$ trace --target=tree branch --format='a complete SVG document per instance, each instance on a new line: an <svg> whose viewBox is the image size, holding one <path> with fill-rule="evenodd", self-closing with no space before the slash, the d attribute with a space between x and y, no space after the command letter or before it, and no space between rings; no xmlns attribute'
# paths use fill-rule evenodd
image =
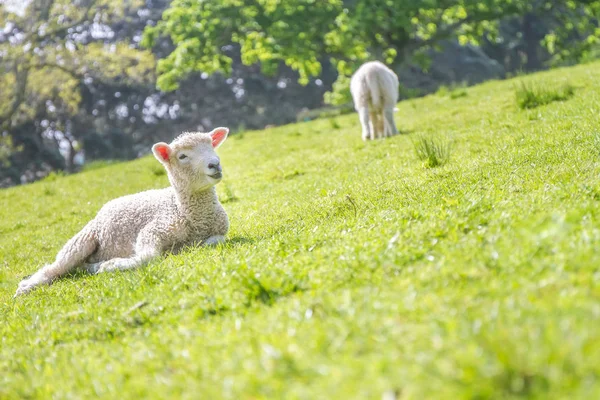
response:
<svg viewBox="0 0 600 400"><path fill-rule="evenodd" d="M70 75L74 78L78 80L82 80L86 77L85 74L77 71L56 63L48 62L44 62L40 63L30 64L30 67L36 69L41 69L46 67L58 69Z"/></svg>
<svg viewBox="0 0 600 400"><path fill-rule="evenodd" d="M15 60L14 66L14 70L16 83L13 98L14 99L10 108L4 115L0 116L0 128L4 130L9 128L13 116L23 102L27 86L29 74L29 69L27 66L19 65L18 61Z"/></svg>
<svg viewBox="0 0 600 400"><path fill-rule="evenodd" d="M75 79L82 81L86 78L90 78L99 83L106 86L118 86L120 82L114 81L108 80L85 72L81 72L53 62L44 61L29 65L29 68L36 69L41 69L46 67L51 68L57 69L68 74ZM146 89L148 86L131 82L121 82L131 88L140 89Z"/></svg>
<svg viewBox="0 0 600 400"><path fill-rule="evenodd" d="M90 19L90 13L96 4L97 0L91 0L84 12L82 16L78 19L70 24L45 33L46 34L40 35L37 33L41 25L40 25L33 30L28 37L28 40L34 40L33 38L35 35L35 41L38 42L50 37L62 36L71 29L85 22Z"/></svg>
<svg viewBox="0 0 600 400"><path fill-rule="evenodd" d="M419 49L433 44L450 36L455 31L462 26L469 23L476 22L490 21L499 19L499 18L518 14L520 9L516 6L503 9L501 13L497 12L490 12L478 14L472 14L451 24L445 26L429 38L424 40L414 39L406 46L405 54L411 54ZM436 26L440 26L439 21Z"/></svg>
<svg viewBox="0 0 600 400"><path fill-rule="evenodd" d="M461 26L472 21L474 19L469 16L444 27L443 29L436 31L436 33L429 38L424 40L412 39L406 48L409 54L419 49L433 44L448 37L452 33Z"/></svg>

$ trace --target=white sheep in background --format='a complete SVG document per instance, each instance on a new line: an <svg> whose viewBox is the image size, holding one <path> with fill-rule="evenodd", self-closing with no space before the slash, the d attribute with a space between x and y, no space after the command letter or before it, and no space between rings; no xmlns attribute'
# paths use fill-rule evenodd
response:
<svg viewBox="0 0 600 400"><path fill-rule="evenodd" d="M63 247L52 264L46 265L30 277L20 282L15 296L29 292L37 286L48 284L79 266L91 273L96 273L130 269L138 267L168 250L176 251L184 246L196 244L210 245L222 242L229 227L228 216L218 200L214 186L222 179L222 170L219 159L214 150L223 143L229 132L227 128L217 128L209 133L184 133L169 144L159 142L152 147L153 155L165 166L171 186L164 189L147 191L118 198L109 202L101 208L96 217L91 221Z"/></svg>
<svg viewBox="0 0 600 400"><path fill-rule="evenodd" d="M390 69L379 61L364 63L352 76L350 86L355 108L358 113L362 127L362 138L365 140L385 137L394 135L398 133L395 124L393 115L395 106L398 100L399 81L397 75Z"/></svg>

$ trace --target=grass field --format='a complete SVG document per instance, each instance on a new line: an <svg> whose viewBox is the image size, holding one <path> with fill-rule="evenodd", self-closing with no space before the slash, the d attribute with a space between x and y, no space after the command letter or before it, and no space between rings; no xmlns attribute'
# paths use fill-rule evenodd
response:
<svg viewBox="0 0 600 400"><path fill-rule="evenodd" d="M169 184L158 162L150 157L0 191L0 398L56 398L313 399L549 398L588 399L600 397L600 64L595 63L466 88L460 97L442 93L400 103L396 119L403 136L363 144L356 114L234 135L219 149L226 175L217 190L230 217L231 228L226 245L166 256L139 270L94 276L77 275L13 300L18 281L52 259L63 244L87 222L106 201L122 195ZM570 84L573 96L532 108L519 108L516 95L524 83L549 90ZM415 149L421 139L448 144L449 160L434 168L417 157Z"/></svg>

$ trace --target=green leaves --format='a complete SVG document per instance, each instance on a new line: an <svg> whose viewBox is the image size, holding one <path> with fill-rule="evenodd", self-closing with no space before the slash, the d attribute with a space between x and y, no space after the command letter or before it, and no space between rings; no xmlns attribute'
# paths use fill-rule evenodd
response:
<svg viewBox="0 0 600 400"><path fill-rule="evenodd" d="M177 82L193 71L229 73L235 53L239 50L242 63L246 65L260 64L264 74L274 74L281 61L298 72L300 83L307 83L309 79L320 74L322 57L330 57L341 73L348 74L364 61L371 58L382 58L388 63L393 63L408 47L410 55L417 49L431 45L437 40L459 34L468 41L473 39L479 23L488 22L490 16L499 17L507 6L498 1L479 2L465 1L450 4L430 0L414 1L399 1L359 0L352 2L337 0L322 0L317 3L313 0L255 0L244 2L237 0L207 0L200 2L188 0L175 0L156 27L148 27L144 33L143 45L151 48L159 35L168 36L177 47L158 65L158 86L165 91L177 88Z"/></svg>
<svg viewBox="0 0 600 400"><path fill-rule="evenodd" d="M110 23L113 18L122 18L125 12L143 4L139 1L125 3L117 0L93 0L80 7L63 0L50 2L34 7L32 2L29 7L25 8L23 16L11 14L0 8L0 21L11 21L25 35L14 45L7 41L0 43L0 54L4 54L0 62L0 68L3 72L2 87L7 89L0 92L0 121L10 125L12 120L21 120L33 117L36 112L36 107L42 107L47 102L59 103L61 112L68 116L76 115L79 111L81 98L80 86L86 77L108 83L116 81L142 85L154 80L155 61L151 52L135 49L127 43L114 43L110 45L99 42L83 44L66 37L70 31L94 21L105 24Z"/></svg>
<svg viewBox="0 0 600 400"><path fill-rule="evenodd" d="M169 36L177 47L158 67L159 74L158 85L162 90L174 90L177 86L177 82L193 71L230 73L236 48L240 50L242 63L249 65L259 63L263 73L270 75L275 73L281 61L299 72L301 82L308 83L309 78L321 73L319 57L327 51L322 36L333 28L335 16L342 11L342 3L338 0L320 1L316 8L314 0L258 0L243 2L236 0L192 2L188 0L173 1L170 9L166 11L157 26L146 29L142 44L147 47L153 46L159 34Z"/></svg>
<svg viewBox="0 0 600 400"><path fill-rule="evenodd" d="M321 60L328 58L336 64L339 72L347 75L367 59L382 59L388 64L405 61L443 39L456 38L463 44L476 43L484 36L494 37L498 29L497 22L500 18L532 12L538 13L551 12L567 15L566 19L557 32L550 32L546 42L552 53L557 45L564 45L557 57L581 57L597 42L598 32L592 29L598 18L599 1L542 1L538 2L489 0L465 0L452 2L431 0L398 0L394 1L366 0L346 1L336 0L255 0L250 1L230 0L176 0L164 14L163 19L157 26L146 28L143 44L151 47L159 34L169 36L177 48L159 66L158 86L165 91L177 88L177 82L193 71L229 73L233 58L238 48L244 65L260 64L264 74L274 74L281 61L298 72L301 84L321 73ZM587 39L580 45L568 49L563 43L573 32L584 33ZM426 66L426 60L418 59L418 63Z"/></svg>

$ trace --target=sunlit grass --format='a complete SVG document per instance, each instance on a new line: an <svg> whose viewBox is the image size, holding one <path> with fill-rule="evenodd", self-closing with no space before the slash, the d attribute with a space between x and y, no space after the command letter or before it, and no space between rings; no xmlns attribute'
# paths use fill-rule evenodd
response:
<svg viewBox="0 0 600 400"><path fill-rule="evenodd" d="M443 138L430 136L424 136L422 135L415 138L413 143L417 157L422 161L423 161L425 166L431 168L441 166L445 164L449 161L451 153L451 145L449 141Z"/></svg>
<svg viewBox="0 0 600 400"><path fill-rule="evenodd" d="M600 251L600 158L597 145L600 122L600 65L596 63L517 79L569 83L578 88L568 100L525 111L515 108L515 81L493 82L464 89L467 95L455 98L435 95L400 103L395 118L402 135L363 144L357 113L231 136L219 150L225 177L217 189L232 224L227 243L212 249L191 248L178 255L166 255L140 270L94 276L78 274L15 300L11 299L20 279L53 259L61 246L90 220L105 202L120 195L167 186L168 179L152 156L0 191L0 399L39 398L323 399L382 398L384 394L402 399L600 398ZM447 140L452 146L450 160L433 168L425 168L414 152L419 137Z"/></svg>
<svg viewBox="0 0 600 400"><path fill-rule="evenodd" d="M557 87L548 83L522 83L515 89L516 102L520 109L529 109L548 104L557 101L564 101L573 96L575 90L573 86L569 84L563 84Z"/></svg>

